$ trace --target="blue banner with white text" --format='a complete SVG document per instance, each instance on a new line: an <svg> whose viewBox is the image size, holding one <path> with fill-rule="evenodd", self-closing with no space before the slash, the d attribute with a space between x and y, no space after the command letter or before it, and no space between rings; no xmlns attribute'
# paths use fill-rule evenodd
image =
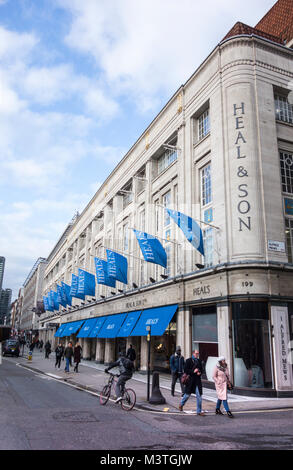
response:
<svg viewBox="0 0 293 470"><path fill-rule="evenodd" d="M165 208L169 215L183 232L188 241L204 256L204 247L203 240L202 231L200 227L195 220L188 216L180 212L172 210Z"/></svg>
<svg viewBox="0 0 293 470"><path fill-rule="evenodd" d="M71 286L70 286L62 281L61 284L62 293L62 297L63 301L65 301L67 305L71 306L72 304L72 297L70 294L70 292Z"/></svg>
<svg viewBox="0 0 293 470"><path fill-rule="evenodd" d="M84 295L95 296L95 276L92 274L84 270L80 269L78 271L78 288L77 293L80 294Z"/></svg>
<svg viewBox="0 0 293 470"><path fill-rule="evenodd" d="M145 260L152 263L161 265L162 267L167 268L167 255L165 250L159 240L155 237L149 234L133 229L139 244L141 250Z"/></svg>
<svg viewBox="0 0 293 470"><path fill-rule="evenodd" d="M127 276L128 266L128 262L126 257L118 253L108 249L106 250L107 254L108 272L108 278L112 278L125 284L128 284Z"/></svg>
<svg viewBox="0 0 293 470"><path fill-rule="evenodd" d="M114 287L116 286L116 282L114 278L110 278L108 275L108 262L99 258L94 258L95 260L96 272L97 282L98 284L102 284L110 287Z"/></svg>
<svg viewBox="0 0 293 470"><path fill-rule="evenodd" d="M57 299L58 303L64 307L66 307L66 301L64 301L62 294L62 288L61 286L57 284Z"/></svg>
<svg viewBox="0 0 293 470"><path fill-rule="evenodd" d="M82 294L78 294L78 276L73 274L72 275L72 279L70 291L70 296L73 297L78 298L84 300L85 298L86 297Z"/></svg>

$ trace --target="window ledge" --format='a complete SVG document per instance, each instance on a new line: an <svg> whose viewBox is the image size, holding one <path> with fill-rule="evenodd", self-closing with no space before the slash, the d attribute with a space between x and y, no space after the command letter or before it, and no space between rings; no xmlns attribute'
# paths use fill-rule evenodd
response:
<svg viewBox="0 0 293 470"><path fill-rule="evenodd" d="M293 127L293 123L291 123L289 122L276 119L276 123L285 125L291 127Z"/></svg>
<svg viewBox="0 0 293 470"><path fill-rule="evenodd" d="M173 166L178 162L178 158L175 160L166 168L158 175L152 179L152 183L154 183L165 173Z"/></svg>
<svg viewBox="0 0 293 470"><path fill-rule="evenodd" d="M202 143L210 137L210 131L209 133L205 135L202 139L198 140L193 146L194 150L196 148Z"/></svg>

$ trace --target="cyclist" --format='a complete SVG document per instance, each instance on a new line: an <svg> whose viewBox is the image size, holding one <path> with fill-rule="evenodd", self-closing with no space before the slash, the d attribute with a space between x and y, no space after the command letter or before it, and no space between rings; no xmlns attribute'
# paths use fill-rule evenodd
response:
<svg viewBox="0 0 293 470"><path fill-rule="evenodd" d="M123 353L119 353L119 357L117 361L113 363L112 363L105 369L105 373L108 373L110 369L115 368L113 367L118 367L120 373L119 378L115 387L115 392L117 399L116 397L115 403L121 402L124 389L124 388L126 381L127 381L132 378L134 367L133 361L125 357Z"/></svg>

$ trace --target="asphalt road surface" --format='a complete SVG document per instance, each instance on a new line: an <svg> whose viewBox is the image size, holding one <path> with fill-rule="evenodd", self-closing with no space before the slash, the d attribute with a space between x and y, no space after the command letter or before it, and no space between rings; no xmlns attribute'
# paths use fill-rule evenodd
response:
<svg viewBox="0 0 293 470"><path fill-rule="evenodd" d="M17 359L9 358L3 360L0 370L0 450L145 450L149 451L200 450L238 450L267 449L276 450L293 449L293 410L272 412L244 413L235 415L235 419L211 414L204 417L180 414L172 415L136 410L126 412L111 402L105 406L101 406L97 397L46 377L17 366Z"/></svg>

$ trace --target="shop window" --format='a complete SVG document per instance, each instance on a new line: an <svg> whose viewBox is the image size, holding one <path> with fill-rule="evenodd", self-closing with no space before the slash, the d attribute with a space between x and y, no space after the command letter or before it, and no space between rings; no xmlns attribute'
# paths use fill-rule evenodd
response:
<svg viewBox="0 0 293 470"><path fill-rule="evenodd" d="M285 193L293 194L293 155L292 153L282 152L281 150L280 155L280 161L281 177L282 191Z"/></svg>
<svg viewBox="0 0 293 470"><path fill-rule="evenodd" d="M193 309L192 324L192 348L193 350L197 349L200 354L200 358L203 363L205 371L202 378L212 381L213 368L216 364L218 356L218 338L217 315L217 308L215 304L210 306L198 307Z"/></svg>
<svg viewBox="0 0 293 470"><path fill-rule="evenodd" d="M168 326L168 327L162 337L152 337L153 361L153 370L170 370L170 358L172 354L174 354L176 347L176 322L177 314L175 314Z"/></svg>
<svg viewBox="0 0 293 470"><path fill-rule="evenodd" d="M232 304L233 351L234 369L234 381L235 385L240 387L263 388L272 388L271 343L268 308L267 302L241 302Z"/></svg>

